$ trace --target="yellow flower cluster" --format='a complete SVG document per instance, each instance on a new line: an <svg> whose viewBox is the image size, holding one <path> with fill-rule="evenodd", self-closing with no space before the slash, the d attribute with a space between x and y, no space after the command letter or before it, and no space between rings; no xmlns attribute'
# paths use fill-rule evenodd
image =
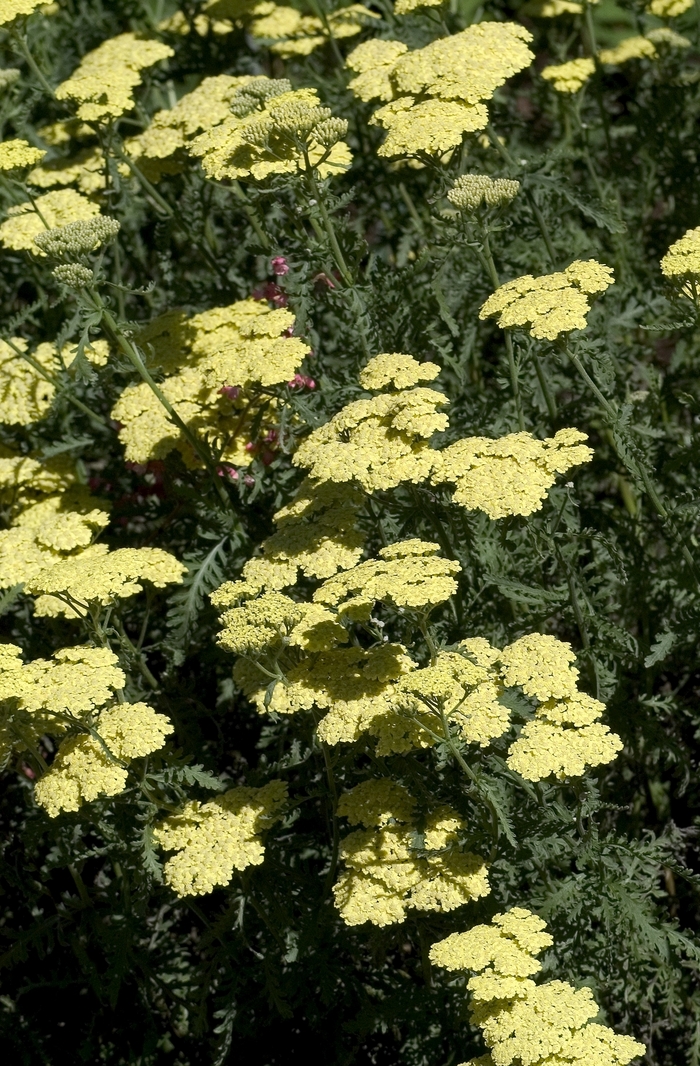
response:
<svg viewBox="0 0 700 1066"><path fill-rule="evenodd" d="M537 277L525 275L501 285L482 306L479 317L483 319L497 315L500 328L529 327L532 337L553 340L561 334L586 327L586 315L590 310L589 295L601 293L613 284L613 273L610 268L592 260L584 261L576 260L564 271Z"/></svg>
<svg viewBox="0 0 700 1066"><path fill-rule="evenodd" d="M331 38L340 39L357 35L371 19L382 17L361 4L353 4L328 12L325 22L318 17L302 15L297 9L284 5L278 5L270 0L263 0L252 9L255 16L249 27L251 36L270 42L270 50L283 58L295 56L307 56Z"/></svg>
<svg viewBox="0 0 700 1066"><path fill-rule="evenodd" d="M237 787L204 804L194 801L187 804L181 813L168 817L154 832L154 839L164 850L177 852L165 864L165 880L179 896L203 895L218 885L228 885L235 869L241 871L252 865L260 865L265 857L261 834L280 818L287 794L285 782L273 780L261 788Z"/></svg>
<svg viewBox="0 0 700 1066"><path fill-rule="evenodd" d="M431 474L434 453L428 442L433 433L447 427L447 416L437 410L447 402L443 394L431 389L418 387L394 391L351 402L324 425L313 431L303 442L294 456L295 465L307 468L314 479L340 482L357 481L369 492L391 488L405 481L421 482ZM380 354L365 367L361 380L369 388L382 387L369 382L383 381L386 385L402 380L425 381L435 377L435 364L420 364L409 356ZM396 372L389 376L393 366Z"/></svg>
<svg viewBox="0 0 700 1066"><path fill-rule="evenodd" d="M272 174L293 174L307 169L307 163L315 168L323 178L346 170L351 161L350 149L342 139L347 131L347 121L332 117L331 109L321 106L317 91L313 89L293 90L287 80L256 77L238 88L231 99L229 117L196 137L187 147L190 152L201 159L205 174L215 179L251 177L261 181Z"/></svg>
<svg viewBox="0 0 700 1066"><path fill-rule="evenodd" d="M100 214L99 206L75 190L66 188L53 191L38 197L33 201L11 206L8 210L8 217L0 226L0 242L6 247L13 250L27 250L38 256L44 255L34 243L34 238L46 230L63 226L76 221L87 220Z"/></svg>
<svg viewBox="0 0 700 1066"><path fill-rule="evenodd" d="M387 138L378 150L381 156L408 156L420 153L443 154L461 143L464 133L483 129L489 120L485 103L507 79L530 64L533 54L527 46L533 37L523 26L507 22L480 22L452 36L441 38L420 49L410 51L401 42L381 40L368 41L358 46L348 57L345 64L359 76L350 81L350 88L363 100L379 99L389 101L374 113L370 121L387 129Z"/></svg>
<svg viewBox="0 0 700 1066"><path fill-rule="evenodd" d="M314 594L314 601L334 608L339 616L354 620L368 619L376 601L397 607L424 613L429 612L432 607L447 600L458 589L454 576L461 568L457 561L440 558L438 544L413 539L393 544L380 550L378 559L365 561L328 579Z"/></svg>
<svg viewBox="0 0 700 1066"><path fill-rule="evenodd" d="M263 555L250 560L244 565L241 582L225 586L226 604L217 592L217 604L226 606L238 597L255 596L263 589L279 590L297 583L299 569L306 577L329 578L339 570L350 569L360 560L365 536L356 527L356 520L364 496L356 486L339 486L332 482L315 482L307 478L299 488L292 502L274 515L276 531L261 544Z"/></svg>
<svg viewBox="0 0 700 1066"><path fill-rule="evenodd" d="M38 7L45 2L42 0L1 0L0 5L0 25L6 25L12 22L17 18L30 15Z"/></svg>
<svg viewBox="0 0 700 1066"><path fill-rule="evenodd" d="M679 277L688 280L689 277L696 278L700 277L700 227L686 231L682 237L671 245L661 261L661 271L666 277L673 278Z"/></svg>
<svg viewBox="0 0 700 1066"><path fill-rule="evenodd" d="M394 13L401 16L412 13L413 11L427 7L434 7L441 6L445 0L395 0L394 7Z"/></svg>
<svg viewBox="0 0 700 1066"><path fill-rule="evenodd" d="M55 394L55 386L40 373L38 369L22 358L17 351L26 352L28 348L26 339L14 337L11 345L0 339L0 423L28 426L44 417L50 408ZM51 344L42 343L31 353L31 357L48 375L57 369L55 348Z"/></svg>
<svg viewBox="0 0 700 1066"><path fill-rule="evenodd" d="M478 1061L499 1066L546 1063L550 1066L626 1066L632 1059L646 1051L644 1045L630 1037L617 1034L608 1027L590 1021L600 1011L589 988L574 989L570 984L556 980L539 985L530 978L543 968L536 955L553 943L544 922L525 908L514 908L507 912L495 915L491 925L479 925L464 933L456 933L430 947L430 957L433 962L448 969L478 971L467 983L473 998L470 1012L472 1023L481 1028L491 1054Z"/></svg>
<svg viewBox="0 0 700 1066"><path fill-rule="evenodd" d="M570 665L575 657L569 645L551 636L533 634L518 640L504 650L501 657L504 683L509 686L520 686L526 695L538 701L535 717L524 726L518 738L511 746L508 757L508 765L523 777L535 781L554 775L559 778L580 776L587 768L611 762L622 748L621 739L598 720L605 709L603 704L577 689L578 671Z"/></svg>
<svg viewBox="0 0 700 1066"><path fill-rule="evenodd" d="M114 796L124 791L127 783L129 761L153 753L162 747L166 736L174 731L167 717L157 713L145 703L121 703L99 713L92 731L64 740L50 769L37 783L34 797L52 818L64 811L77 811L82 804L103 796Z"/></svg>
<svg viewBox="0 0 700 1066"><path fill-rule="evenodd" d="M553 82L553 87L557 92L573 94L579 91L595 72L595 63L592 58L587 57L575 59L561 64L556 64L545 67L541 73L544 79Z"/></svg>
<svg viewBox="0 0 700 1066"><path fill-rule="evenodd" d="M138 161L139 166L149 179L158 181L163 174L176 173L183 169L187 158L186 147L198 135L219 125L231 116L230 104L238 89L252 81L252 76L218 75L204 79L197 88L181 97L172 109L159 111L154 115L150 125L144 132L125 141L125 149L131 157Z"/></svg>
<svg viewBox="0 0 700 1066"><path fill-rule="evenodd" d="M457 834L465 825L451 808L441 807L425 820L423 831L423 847L419 850L414 844L417 829L410 823L414 806L407 790L395 783L371 780L363 783L341 798L338 807L338 814L369 828L350 833L342 842L339 856L347 868L340 876L333 889L335 903L345 923L352 926L369 922L380 927L404 921L408 909L447 912L490 892L485 863L480 856L459 850Z"/></svg>
<svg viewBox="0 0 700 1066"><path fill-rule="evenodd" d="M26 583L26 592L39 597L35 605L35 614L42 616L64 615L74 617L84 614L91 605L108 605L118 599L128 598L142 591L142 582L146 581L158 589L172 583L181 583L187 568L167 551L156 548L126 548L110 551L104 544L95 544L76 555L59 559L32 576Z"/></svg>
<svg viewBox="0 0 700 1066"><path fill-rule="evenodd" d="M463 439L436 453L432 481L437 484L448 482L455 483L454 501L467 509L485 511L493 520L509 515L529 515L540 508L557 475L591 459L594 452L583 443L588 437L573 427L557 431L554 437L539 440L527 433L519 432L495 439L477 437Z"/></svg>
<svg viewBox="0 0 700 1066"><path fill-rule="evenodd" d="M522 13L528 15L538 18L554 18L564 14L581 14L583 11L583 5L576 0L531 0L522 7Z"/></svg>
<svg viewBox="0 0 700 1066"><path fill-rule="evenodd" d="M31 146L28 142L21 139L14 139L0 143L0 172L10 172L14 170L34 166L44 158L45 151Z"/></svg>
<svg viewBox="0 0 700 1066"><path fill-rule="evenodd" d="M63 648L56 652L51 660L37 659L25 664L22 660L21 648L10 644L0 644L0 761L6 761L12 752L32 749L39 737L45 733L63 735L72 719L88 719L113 698L113 693L123 688L125 676L117 664L117 657L107 649L86 647Z"/></svg>
<svg viewBox="0 0 700 1066"><path fill-rule="evenodd" d="M651 0L646 9L649 13L661 18L669 18L676 17L683 13L693 6L694 0Z"/></svg>
<svg viewBox="0 0 700 1066"><path fill-rule="evenodd" d="M634 59L647 58L657 58L657 51L653 42L644 36L633 36L622 40L615 48L601 50L599 54L600 62L607 65L619 65Z"/></svg>
<svg viewBox="0 0 700 1066"><path fill-rule="evenodd" d="M31 171L27 180L33 186L44 189L52 188L58 186L77 185L78 189L87 196L92 196L105 188L105 159L101 147L93 146L81 150L69 160L62 158L45 163ZM117 168L122 177L128 177L129 171L125 164L120 163Z"/></svg>
<svg viewBox="0 0 700 1066"><path fill-rule="evenodd" d="M0 459L0 497L8 508L9 528L0 531L0 588L8 588L25 583L41 571L55 564L68 555L87 548L96 533L107 525L109 517L106 511L94 506L95 502L84 488L76 483L74 474L66 469L47 467L32 459L8 454Z"/></svg>
<svg viewBox="0 0 700 1066"><path fill-rule="evenodd" d="M141 71L174 54L173 49L158 41L138 39L134 33L125 33L105 41L96 49L84 56L80 64L73 74L56 89L56 98L60 100L70 99L78 103L77 117L87 122L103 122L120 116L134 107L133 90L141 83Z"/></svg>
<svg viewBox="0 0 700 1066"><path fill-rule="evenodd" d="M265 302L247 299L226 307L214 308L188 319L171 314L155 321L136 338L148 362L170 372L159 387L186 424L214 448L221 461L247 467L254 456L257 443L275 435L276 388L293 379L309 349L301 339L285 335L295 322L292 313L283 308L271 310ZM122 425L120 432L127 460L140 462L163 457L176 448L189 467L201 463L147 384L140 382L125 388L112 411L112 417Z"/></svg>

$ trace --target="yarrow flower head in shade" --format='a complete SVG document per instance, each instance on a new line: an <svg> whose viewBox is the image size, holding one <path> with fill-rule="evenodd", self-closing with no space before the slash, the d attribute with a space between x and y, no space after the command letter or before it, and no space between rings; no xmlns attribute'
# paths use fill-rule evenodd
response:
<svg viewBox="0 0 700 1066"><path fill-rule="evenodd" d="M459 176L447 194L449 202L460 209L471 213L475 212L482 204L488 207L499 207L511 202L519 192L520 184L517 180L499 178L495 179L483 174L468 174Z"/></svg>
<svg viewBox="0 0 700 1066"><path fill-rule="evenodd" d="M86 221L100 214L99 206L75 190L66 188L49 192L36 198L33 203L29 202L13 206L8 209L8 217L0 226L0 242L7 248L14 250L28 250L39 256L44 254L34 242L35 237L49 229L60 227L76 221Z"/></svg>
<svg viewBox="0 0 700 1066"><path fill-rule="evenodd" d="M15 19L31 15L36 9L44 3L44 0L0 0L0 25L6 25L12 23Z"/></svg>
<svg viewBox="0 0 700 1066"><path fill-rule="evenodd" d="M77 811L82 804L103 796L114 796L125 790L128 778L128 763L135 758L146 756L162 748L166 736L174 731L168 718L156 712L145 703L121 703L99 713L94 725L95 733L84 733L64 740L50 769L36 784L35 795L38 804L53 818L63 811Z"/></svg>
<svg viewBox="0 0 700 1066"><path fill-rule="evenodd" d="M700 281L700 227L686 231L682 237L671 245L661 261L661 271L668 278L680 282L682 292L692 299L698 299L697 288Z"/></svg>
<svg viewBox="0 0 700 1066"><path fill-rule="evenodd" d="M516 23L484 22L469 27L460 33L437 40L421 49L410 51L399 41L372 41L363 43L348 56L347 66L359 75L350 82L350 88L363 100L379 99L389 101L373 115L371 121L387 129L387 138L377 152L384 156L410 156L423 153L442 155L461 143L464 133L484 129L488 122L488 112L485 103L508 78L528 66L534 55L527 46L533 35Z"/></svg>
<svg viewBox="0 0 700 1066"><path fill-rule="evenodd" d="M249 30L252 36L269 42L271 51L284 58L309 55L332 38L341 39L358 35L367 24L381 16L361 4L353 4L328 12L325 21L315 16L303 15L293 7L275 4L270 0L263 0L252 9L255 16L250 23Z"/></svg>
<svg viewBox="0 0 700 1066"><path fill-rule="evenodd" d="M215 179L251 177L260 181L272 174L292 174L306 170L308 164L316 169L322 178L342 172L350 165L351 159L349 148L342 139L347 131L347 121L333 117L330 109L321 105L317 92L313 89L293 90L287 80L257 77L242 85L232 97L230 107L232 113L226 120L201 134L189 146L189 152L200 158L206 175Z"/></svg>
<svg viewBox="0 0 700 1066"><path fill-rule="evenodd" d="M448 912L474 899L487 895L490 890L485 862L480 856L458 850L457 833L466 826L453 809L441 807L425 820L423 831L423 847L416 846L416 831L411 822L414 805L407 790L396 783L378 780L365 782L339 799L338 814L356 825L358 821L370 828L351 832L342 842L339 856L346 867L333 888L335 904L346 924L353 926L369 922L381 927L404 921L408 909Z"/></svg>
<svg viewBox="0 0 700 1066"><path fill-rule="evenodd" d="M529 515L540 508L558 474L565 473L573 467L591 460L594 452L584 443L586 435L575 429L562 429L551 438L539 440L524 431L495 439L477 437L460 440L437 453L431 480L435 483L453 482L455 486L453 498L456 503L471 510L482 510L494 520L510 515Z"/></svg>
<svg viewBox="0 0 700 1066"><path fill-rule="evenodd" d="M606 65L619 65L634 59L649 58L653 59L657 57L657 51L653 41L644 36L633 36L622 40L616 47L609 49L602 49L599 54L599 61Z"/></svg>
<svg viewBox="0 0 700 1066"><path fill-rule="evenodd" d="M281 817L287 796L286 784L279 780L273 780L261 788L239 786L204 804L194 801L188 803L181 813L172 815L154 830L154 839L163 850L177 852L165 862L165 880L178 896L205 895L216 887L229 885L235 870L241 871L250 866L260 865L264 859L263 833Z"/></svg>
<svg viewBox="0 0 700 1066"><path fill-rule="evenodd" d="M466 984L472 995L470 1021L481 1029L491 1054L482 1058L498 1066L544 1063L586 1066L593 1063L604 1063L608 1066L624 1066L646 1051L645 1046L629 1036L619 1035L609 1028L590 1020L600 1012L591 990L586 987L575 989L568 983L556 980L539 985L531 978L543 968L536 956L553 942L544 922L526 909L517 907L494 916L490 925L479 925L463 933L455 933L431 946L430 959L434 964L450 970L477 971Z"/></svg>
<svg viewBox="0 0 700 1066"><path fill-rule="evenodd" d="M595 61L589 57L575 59L561 64L554 64L546 67L541 71L541 75L544 79L553 83L553 87L557 92L572 94L579 91L595 72Z"/></svg>
<svg viewBox="0 0 700 1066"><path fill-rule="evenodd" d="M527 327L534 338L554 340L561 334L587 327L586 314L591 310L588 296L602 293L613 284L614 279L612 269L592 260L584 261L577 260L563 271L537 277L526 275L505 283L492 294L482 307L479 315L481 319L493 316L498 318L500 328Z"/></svg>
<svg viewBox="0 0 700 1066"><path fill-rule="evenodd" d="M440 7L446 0L395 0L394 7L394 13L400 16L412 13L417 10L430 7Z"/></svg>
<svg viewBox="0 0 700 1066"><path fill-rule="evenodd" d="M45 156L45 151L32 146L27 142L21 139L14 139L0 143L0 172L11 172L15 170L36 166Z"/></svg>
<svg viewBox="0 0 700 1066"><path fill-rule="evenodd" d="M672 18L681 15L692 7L694 0L652 0L646 7L647 12L660 18Z"/></svg>
<svg viewBox="0 0 700 1066"><path fill-rule="evenodd" d="M77 117L88 122L103 122L120 116L134 107L133 91L141 83L142 71L162 60L174 55L173 49L159 41L139 39L134 33L125 33L105 41L85 56L70 78L59 85L55 94L58 100L70 99L78 103Z"/></svg>
<svg viewBox="0 0 700 1066"><path fill-rule="evenodd" d="M565 14L582 14L584 5L576 0L530 0L522 8L522 13L537 18L555 18Z"/></svg>
<svg viewBox="0 0 700 1066"><path fill-rule="evenodd" d="M34 365L22 358L22 352L29 354L28 345L24 338L12 338L12 344L0 339L0 423L28 426L46 416L50 409L56 389L50 378L58 367L54 345L41 343L30 355Z"/></svg>

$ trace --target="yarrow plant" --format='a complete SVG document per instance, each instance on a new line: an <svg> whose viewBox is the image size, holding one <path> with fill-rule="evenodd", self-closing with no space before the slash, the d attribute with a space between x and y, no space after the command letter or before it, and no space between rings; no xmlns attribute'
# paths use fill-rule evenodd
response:
<svg viewBox="0 0 700 1066"><path fill-rule="evenodd" d="M288 1066L314 1061L412 1066L700 1066L697 645L700 614L697 433L700 312L700 214L696 177L700 34L692 0L533 0L479 5L468 0L114 0L0 0L0 744L2 844L0 1047L14 1064L91 1061L116 1066Z"/></svg>

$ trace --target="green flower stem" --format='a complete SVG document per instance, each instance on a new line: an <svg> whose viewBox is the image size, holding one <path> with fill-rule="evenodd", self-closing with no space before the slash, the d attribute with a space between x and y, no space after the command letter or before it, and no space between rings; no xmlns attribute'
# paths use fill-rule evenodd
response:
<svg viewBox="0 0 700 1066"><path fill-rule="evenodd" d="M545 219L531 192L525 187L524 192L536 221L546 247L553 269L557 269L558 260ZM517 169L518 165L505 146L501 142L490 123L487 128L487 133L493 145L508 165Z"/></svg>
<svg viewBox="0 0 700 1066"><path fill-rule="evenodd" d="M346 285L352 288L354 280L349 270L338 242L331 218L315 178L314 169L309 159L308 150L304 147L304 158L310 186L323 220L330 248L339 271Z"/></svg>
<svg viewBox="0 0 700 1066"><path fill-rule="evenodd" d="M323 899L329 896L336 877L338 864L340 840L339 835L339 829L337 813L338 799L337 789L331 760L327 744L321 742L321 748L323 755L331 802L331 819L332 847L331 860L323 891Z"/></svg>
<svg viewBox="0 0 700 1066"><path fill-rule="evenodd" d="M65 388L57 377L48 371L28 353L23 351L9 338L5 338L5 341L15 354L34 369L42 378L52 385L71 403L84 414L88 416L97 427L102 430L111 430L107 420L97 414Z"/></svg>
<svg viewBox="0 0 700 1066"><path fill-rule="evenodd" d="M160 684L147 666L143 652L136 646L135 646L126 633L122 619L115 615L114 623L120 638L120 643L124 646L131 657L137 662L140 672L150 687L155 691L159 690Z"/></svg>
<svg viewBox="0 0 700 1066"><path fill-rule="evenodd" d="M235 197L241 202L244 212L257 236L261 246L266 252L271 251L272 245L267 235L264 231L253 206L250 202L245 192L237 180L232 180L230 188L233 192Z"/></svg>
<svg viewBox="0 0 700 1066"><path fill-rule="evenodd" d="M398 189L401 197L405 204L411 218L415 224L416 228L423 238L426 238L425 228L422 220L419 215L413 200L403 182L398 182Z"/></svg>
<svg viewBox="0 0 700 1066"><path fill-rule="evenodd" d="M537 353L533 349L532 354L533 362L540 387L542 391L550 418L553 423L558 419L558 409L555 398L551 390Z"/></svg>
<svg viewBox="0 0 700 1066"><path fill-rule="evenodd" d="M515 362L511 332L507 329L503 330L511 384L516 407L519 428L521 432L525 431L525 427L517 369ZM483 255L494 290L498 288L500 284L498 274L490 247L488 233L485 228L481 228Z"/></svg>
<svg viewBox="0 0 700 1066"><path fill-rule="evenodd" d="M165 396L148 371L135 347L120 329L95 289L86 290L95 310L99 311L105 331L115 345L121 350L137 371L143 380L151 389L167 413L169 418L178 428L202 462L209 473L218 496L224 507L229 511L233 510L232 502L221 483L215 464L207 448L190 429Z"/></svg>
<svg viewBox="0 0 700 1066"><path fill-rule="evenodd" d="M130 170L143 189L154 202L177 226L184 235L195 245L202 256L223 280L228 284L226 270L192 231L187 223L176 209L171 206L145 176L134 160L129 157L120 145L113 138L109 146L114 153Z"/></svg>
<svg viewBox="0 0 700 1066"><path fill-rule="evenodd" d="M613 438L613 446L619 458L634 480L641 483L656 513L668 527L679 543L683 557L688 565L696 582L700 585L700 576L696 568L695 560L682 535L665 506L644 464L635 460L630 461L616 446ZM615 407L604 395L579 359L569 348L565 346L567 356L581 378L591 390L608 417L613 427L618 418L618 413Z"/></svg>
<svg viewBox="0 0 700 1066"><path fill-rule="evenodd" d="M56 99L54 90L51 86L32 55L26 41L26 37L18 31L11 31L11 38L17 49L22 54L30 68L46 92L54 99Z"/></svg>
<svg viewBox="0 0 700 1066"><path fill-rule="evenodd" d="M335 59L339 67L344 68L344 59L330 25L324 7L316 0L309 0L309 4L317 16L323 24L331 44Z"/></svg>

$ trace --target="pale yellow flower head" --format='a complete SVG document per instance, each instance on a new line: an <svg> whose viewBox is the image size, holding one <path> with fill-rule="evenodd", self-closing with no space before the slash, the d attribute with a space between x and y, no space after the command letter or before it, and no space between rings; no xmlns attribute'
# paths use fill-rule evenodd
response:
<svg viewBox="0 0 700 1066"><path fill-rule="evenodd" d="M17 18L31 15L40 5L44 3L44 0L0 0L0 25L6 25L12 22Z"/></svg>
<svg viewBox="0 0 700 1066"><path fill-rule="evenodd" d="M553 82L553 87L557 92L573 94L579 91L595 72L595 61L589 57L575 59L561 64L556 64L545 67L540 74L546 80Z"/></svg>
<svg viewBox="0 0 700 1066"><path fill-rule="evenodd" d="M70 99L78 103L77 117L88 122L102 122L122 115L134 106L133 90L141 83L141 71L174 54L173 49L157 41L138 39L134 33L125 33L105 41L84 57L69 79L60 84L56 90L56 98L60 100Z"/></svg>
<svg viewBox="0 0 700 1066"><path fill-rule="evenodd" d="M496 315L500 328L527 327L534 338L553 340L561 334L586 327L586 315L590 309L589 295L602 293L614 282L612 269L593 260L583 261L577 260L563 271L537 277L526 275L505 283L498 288L483 305L479 315L481 319Z"/></svg>
<svg viewBox="0 0 700 1066"><path fill-rule="evenodd" d="M347 86L362 100L366 102L373 99L378 99L388 101L392 99L394 91L390 76L399 57L408 51L407 45L394 40L372 39L357 46L347 57L346 66L358 74Z"/></svg>
<svg viewBox="0 0 700 1066"><path fill-rule="evenodd" d="M601 50L599 54L600 62L607 65L619 65L634 59L649 58L653 59L657 57L657 50L652 40L643 36L633 36L622 40L615 48Z"/></svg>
<svg viewBox="0 0 700 1066"><path fill-rule="evenodd" d="M681 14L690 9L693 5L694 0L651 0L646 9L651 14L661 18L669 18L676 17Z"/></svg>
<svg viewBox="0 0 700 1066"><path fill-rule="evenodd" d="M500 178L494 180L490 176L483 174L465 174L457 178L454 184L447 194L447 199L455 206L465 211L474 212L483 204L489 207L498 207L510 202L519 193L520 181Z"/></svg>
<svg viewBox="0 0 700 1066"><path fill-rule="evenodd" d="M346 924L352 926L368 922L381 927L404 921L408 908L445 913L490 892L486 866L481 856L458 850L456 833L465 825L452 809L444 807L437 810L426 820L423 839L427 854L419 855L412 845L414 831L412 827L393 823L404 822L410 817L405 790L401 790L397 815L381 801L366 816L379 818L381 827L377 829L358 830L348 835L341 844L340 857L346 868L333 888L335 904Z"/></svg>
<svg viewBox="0 0 700 1066"><path fill-rule="evenodd" d="M526 433L516 433L495 439L477 437L460 440L436 454L432 479L433 483L454 482L454 501L464 507L483 511L494 519L516 514L526 516L541 508L548 491L555 482L557 474L566 472L574 466L590 461L594 452L583 443L587 436L576 429L562 429L552 438L539 440Z"/></svg>
<svg viewBox="0 0 700 1066"><path fill-rule="evenodd" d="M694 229L688 230L683 236L671 245L661 261L661 271L667 277L671 278L692 276L700 278L700 226Z"/></svg>
<svg viewBox="0 0 700 1066"><path fill-rule="evenodd" d="M382 353L372 358L361 371L359 378L360 384L368 390L381 390L390 384L400 390L420 383L434 380L440 372L440 367L436 364L429 362L420 363L411 356L397 353Z"/></svg>
<svg viewBox="0 0 700 1066"><path fill-rule="evenodd" d="M99 206L75 190L67 188L53 191L36 198L33 205L29 201L9 208L8 217L0 226L0 241L6 247L13 250L27 250L38 256L43 256L43 252L35 245L34 238L48 229L60 227L76 221L86 221L100 214Z"/></svg>
<svg viewBox="0 0 700 1066"><path fill-rule="evenodd" d="M566 982L552 981L539 985L530 978L541 970L541 964L534 956L553 943L544 922L526 909L516 907L505 913L495 915L490 925L479 925L464 933L455 933L430 947L430 957L433 962L448 969L477 971L478 975L471 978L467 986L472 994L470 1021L480 1027L491 1054L472 1062L502 1066L542 1063L556 1064L573 1063L624 1066L647 1049L630 1037L618 1035L607 1027L591 1022L599 1010L589 987L575 989Z"/></svg>
<svg viewBox="0 0 700 1066"><path fill-rule="evenodd" d="M387 778L366 780L349 792L343 793L338 802L337 813L339 817L345 817L351 825L361 824L367 828L382 827L392 822L405 823L411 820L416 805L407 789Z"/></svg>
<svg viewBox="0 0 700 1066"><path fill-rule="evenodd" d="M261 788L237 787L204 804L192 800L181 812L166 819L154 832L154 839L164 850L177 852L165 864L165 880L179 897L208 894L217 886L227 885L231 880L235 870L241 871L252 865L259 865L265 860L261 834L281 817L287 794L286 783L275 779Z"/></svg>
<svg viewBox="0 0 700 1066"><path fill-rule="evenodd" d="M441 6L446 0L395 0L394 7L394 13L399 16L409 14L416 10L428 7L436 7Z"/></svg>
<svg viewBox="0 0 700 1066"><path fill-rule="evenodd" d="M564 14L582 14L584 5L576 0L530 0L520 9L522 13L537 18L554 18Z"/></svg>
<svg viewBox="0 0 700 1066"><path fill-rule="evenodd" d="M303 15L294 8L269 2L258 3L254 11L255 17L250 24L250 32L253 37L269 40L271 51L284 58L309 55L331 38L340 39L357 35L370 21L382 17L361 4L354 4L328 12L325 22L316 16Z"/></svg>
<svg viewBox="0 0 700 1066"><path fill-rule="evenodd" d="M40 162L46 154L44 150L33 147L27 142L21 139L14 139L0 143L0 171L7 172L32 166Z"/></svg>
<svg viewBox="0 0 700 1066"><path fill-rule="evenodd" d="M12 346L0 339L0 423L28 426L44 417L49 411L55 392L55 386L48 380L31 364L23 360L16 350L28 352L27 342L22 338L12 338ZM48 374L57 370L56 354L53 345L45 343L39 345L31 354L32 359Z"/></svg>

